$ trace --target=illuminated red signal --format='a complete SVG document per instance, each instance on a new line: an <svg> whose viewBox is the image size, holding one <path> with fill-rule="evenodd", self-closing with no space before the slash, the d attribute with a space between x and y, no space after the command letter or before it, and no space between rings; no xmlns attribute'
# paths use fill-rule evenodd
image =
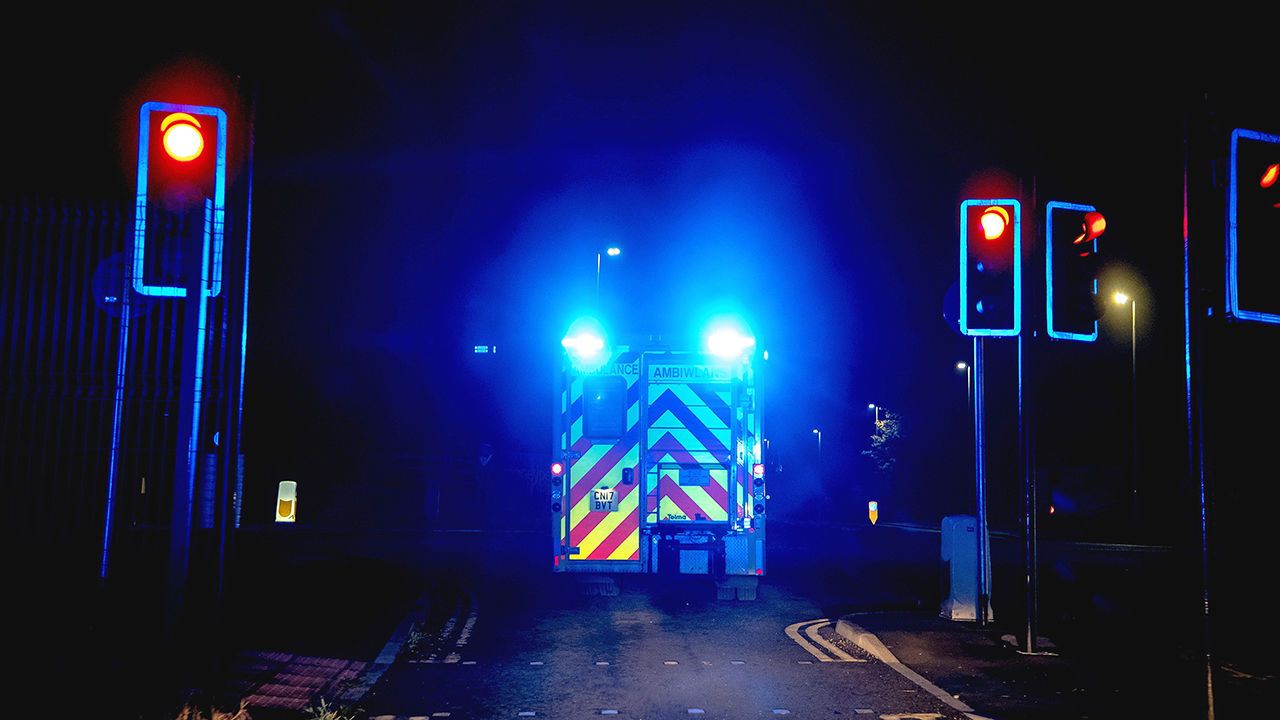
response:
<svg viewBox="0 0 1280 720"><path fill-rule="evenodd" d="M1271 164L1266 170L1260 180L1260 185L1263 189L1272 187L1280 176L1280 164Z"/></svg>
<svg viewBox="0 0 1280 720"><path fill-rule="evenodd" d="M199 157L204 150L204 140L200 128L200 121L188 113L172 113L163 119L161 123L162 140L165 151L172 158L180 162L189 162Z"/></svg>
<svg viewBox="0 0 1280 720"><path fill-rule="evenodd" d="M998 239L1004 234L1009 222L1009 212L1002 206L990 206L981 214L980 221L985 239L990 240Z"/></svg>
<svg viewBox="0 0 1280 720"><path fill-rule="evenodd" d="M752 471L753 477L758 478L763 478L765 473L765 466L761 463L754 463Z"/></svg>
<svg viewBox="0 0 1280 720"><path fill-rule="evenodd" d="M1095 210L1085 213L1081 227L1082 232L1073 241L1073 245L1084 245L1079 252L1080 257L1087 257L1093 250L1092 242L1102 235L1106 228L1106 221L1104 216Z"/></svg>
<svg viewBox="0 0 1280 720"><path fill-rule="evenodd" d="M1106 221L1104 216L1096 211L1085 213L1083 226L1085 231L1085 241L1093 240L1101 236L1106 228Z"/></svg>
<svg viewBox="0 0 1280 720"><path fill-rule="evenodd" d="M555 462L551 464L550 469L553 476L558 477L562 476L564 471L564 465L560 462Z"/></svg>

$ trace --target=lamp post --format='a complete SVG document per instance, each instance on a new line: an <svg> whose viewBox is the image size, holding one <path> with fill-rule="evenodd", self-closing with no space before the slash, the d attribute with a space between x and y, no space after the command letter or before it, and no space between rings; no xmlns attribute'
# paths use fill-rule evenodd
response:
<svg viewBox="0 0 1280 720"><path fill-rule="evenodd" d="M962 361L956 363L956 370L964 370L966 373L966 407L969 407L971 403L972 389L972 369L969 364Z"/></svg>
<svg viewBox="0 0 1280 720"><path fill-rule="evenodd" d="M816 428L811 431L817 436L818 458L818 463L820 469L821 467L822 434L820 430Z"/></svg>
<svg viewBox="0 0 1280 720"><path fill-rule="evenodd" d="M602 257L607 254L610 257L616 257L620 255L620 248L616 246L612 246L601 252L597 252L597 271L596 294L596 307L599 308L600 284L602 261Z"/></svg>
<svg viewBox="0 0 1280 720"><path fill-rule="evenodd" d="M880 407L874 403L868 404L868 409L872 409L874 412L874 417L876 425L878 428L879 418L879 411Z"/></svg>
<svg viewBox="0 0 1280 720"><path fill-rule="evenodd" d="M1131 311L1131 458L1132 463L1130 492L1131 510L1136 517L1137 505L1139 465L1138 444L1138 411L1136 361L1136 298L1130 296L1123 292L1116 292L1113 297L1116 304L1122 305L1129 304Z"/></svg>

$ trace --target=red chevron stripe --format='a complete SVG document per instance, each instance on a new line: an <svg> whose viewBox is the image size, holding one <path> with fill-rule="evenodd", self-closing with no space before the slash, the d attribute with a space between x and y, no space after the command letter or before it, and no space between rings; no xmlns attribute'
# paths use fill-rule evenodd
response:
<svg viewBox="0 0 1280 720"><path fill-rule="evenodd" d="M661 491L662 495L675 503L690 520L694 520L700 515L705 516L705 511L679 487L677 483L664 475Z"/></svg>
<svg viewBox="0 0 1280 720"><path fill-rule="evenodd" d="M628 446L614 445L585 473L575 480L570 493L570 507L575 506L595 484L617 465L634 446Z"/></svg>
<svg viewBox="0 0 1280 720"><path fill-rule="evenodd" d="M639 518L635 515L628 515L589 556L588 559L597 560L607 560L612 553L629 537L634 533L638 532Z"/></svg>
<svg viewBox="0 0 1280 720"><path fill-rule="evenodd" d="M727 513L729 505L728 498L728 494L726 488L721 486L713 477L707 486L702 488L717 505Z"/></svg>
<svg viewBox="0 0 1280 720"><path fill-rule="evenodd" d="M586 515L575 525L570 529L570 543L574 545L580 545L595 527L607 517L610 513L603 511L588 511ZM618 499L620 504L637 485L619 485L622 489Z"/></svg>

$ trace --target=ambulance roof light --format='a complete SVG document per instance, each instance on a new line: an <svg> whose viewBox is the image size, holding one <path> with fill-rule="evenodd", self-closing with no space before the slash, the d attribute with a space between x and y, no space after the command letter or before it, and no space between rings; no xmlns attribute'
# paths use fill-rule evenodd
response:
<svg viewBox="0 0 1280 720"><path fill-rule="evenodd" d="M712 354L722 358L731 359L739 357L750 352L755 345L755 338L731 328L722 328L712 332L708 337L707 341L708 349Z"/></svg>
<svg viewBox="0 0 1280 720"><path fill-rule="evenodd" d="M604 340L600 336L585 332L579 332L578 334L564 337L560 343L571 353L581 358L592 358L604 349Z"/></svg>

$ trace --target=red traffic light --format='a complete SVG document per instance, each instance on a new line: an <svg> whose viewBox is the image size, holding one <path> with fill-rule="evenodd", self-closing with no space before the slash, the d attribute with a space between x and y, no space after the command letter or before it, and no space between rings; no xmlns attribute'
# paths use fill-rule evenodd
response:
<svg viewBox="0 0 1280 720"><path fill-rule="evenodd" d="M166 153L172 158L180 162L189 162L199 157L204 150L204 140L200 128L200 121L190 114L178 112L168 115L161 121L162 142Z"/></svg>
<svg viewBox="0 0 1280 720"><path fill-rule="evenodd" d="M1272 187L1280 176L1280 164L1271 164L1266 170L1260 180L1259 184L1264 189Z"/></svg>
<svg viewBox="0 0 1280 720"><path fill-rule="evenodd" d="M755 478L763 478L765 473L765 466L761 463L755 463L752 469L752 473Z"/></svg>
<svg viewBox="0 0 1280 720"><path fill-rule="evenodd" d="M564 465L560 462L553 462L550 467L551 472L553 476L558 477L562 476L564 469Z"/></svg>
<svg viewBox="0 0 1280 720"><path fill-rule="evenodd" d="M1095 210L1085 213L1081 227L1082 233L1074 239L1073 244L1078 245L1090 243L1103 234L1106 228L1106 221L1104 216ZM1091 251L1093 247L1084 247L1080 253L1081 257L1086 257Z"/></svg>
<svg viewBox="0 0 1280 720"><path fill-rule="evenodd" d="M985 240L995 240L1002 236L1009 223L1009 212L1002 206L992 206L984 210L979 221L982 227Z"/></svg>

